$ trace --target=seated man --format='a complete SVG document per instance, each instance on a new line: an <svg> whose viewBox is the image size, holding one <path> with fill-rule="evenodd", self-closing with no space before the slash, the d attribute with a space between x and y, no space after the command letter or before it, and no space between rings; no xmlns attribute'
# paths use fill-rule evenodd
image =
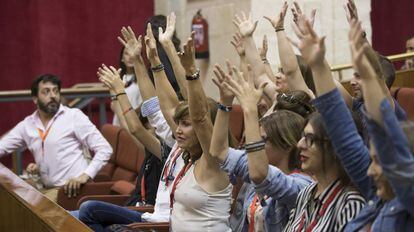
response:
<svg viewBox="0 0 414 232"><path fill-rule="evenodd" d="M414 36L411 36L406 42L406 51L407 53L412 52L414 52ZM406 59L404 64L401 68L401 70L409 69L413 69L414 67L414 58L409 58L407 59Z"/></svg>
<svg viewBox="0 0 414 232"><path fill-rule="evenodd" d="M58 187L64 186L65 190L69 197L76 195L82 185L95 176L100 169L104 166L109 159L112 153L112 148L102 135L84 114L78 109L69 108L62 105L60 96L61 82L57 76L46 74L40 76L32 82L31 92L33 100L37 107L37 110L18 124L2 138L0 140L0 157L10 153L19 148L28 148L34 156L36 165L30 165L30 171L37 172L40 174L40 180L45 188L43 193L56 203ZM89 165L82 148L86 147L93 151L94 157Z"/></svg>

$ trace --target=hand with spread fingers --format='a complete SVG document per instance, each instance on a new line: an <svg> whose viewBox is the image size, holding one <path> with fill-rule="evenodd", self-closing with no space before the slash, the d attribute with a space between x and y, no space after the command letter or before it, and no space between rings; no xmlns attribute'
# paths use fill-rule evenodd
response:
<svg viewBox="0 0 414 232"><path fill-rule="evenodd" d="M262 47L258 49L259 51L260 58L263 60L267 60L268 44L267 36L265 34L263 37L262 43Z"/></svg>
<svg viewBox="0 0 414 232"><path fill-rule="evenodd" d="M227 59L226 63L228 70L226 74L219 64L214 65L214 71L213 69L214 76L212 79L213 83L219 88L220 96L220 101L224 104L230 104L232 103L235 96L233 92L228 89L224 84L226 82L230 79L232 78L233 73L231 65L229 61Z"/></svg>
<svg viewBox="0 0 414 232"><path fill-rule="evenodd" d="M184 45L183 48L183 52L179 54L180 59L181 63L185 70L187 76L189 76L193 75L196 71L195 59L195 55L194 38L195 32L193 32L192 31L191 36Z"/></svg>
<svg viewBox="0 0 414 232"><path fill-rule="evenodd" d="M364 32L361 25L361 22L359 22L355 19L352 19L350 23L351 28L349 32L349 40L352 58L353 66L355 71L359 73L362 80L371 77L375 76L375 72L370 64L367 59L365 55L369 48L369 44L361 42L362 35Z"/></svg>
<svg viewBox="0 0 414 232"><path fill-rule="evenodd" d="M99 78L99 80L103 83L109 88L111 92L115 93L115 94L124 92L125 90L124 84L121 79L120 77L119 70L117 70L112 66L108 67L104 64L102 64L102 67L98 68L98 70L97 74Z"/></svg>
<svg viewBox="0 0 414 232"><path fill-rule="evenodd" d="M228 89L235 95L239 102L244 112L248 112L252 110L257 110L257 105L263 95L263 91L265 87L268 83L266 82L262 83L258 88L255 87L252 73L250 65L247 66L248 73L244 74L237 69L236 67L232 67L235 79L225 79L227 80L223 85Z"/></svg>
<svg viewBox="0 0 414 232"><path fill-rule="evenodd" d="M67 195L70 199L72 196L75 197L80 193L80 189L82 185L86 183L90 178L87 174L83 173L78 177L69 179L64 186L64 193L67 194Z"/></svg>
<svg viewBox="0 0 414 232"><path fill-rule="evenodd" d="M251 18L251 14L247 17L244 12L240 12L242 13L239 15L236 14L234 20L233 19L233 24L238 28L240 33L242 37L252 36L257 26L258 22L258 21L253 22Z"/></svg>
<svg viewBox="0 0 414 232"><path fill-rule="evenodd" d="M234 34L231 43L233 45L240 57L244 57L245 55L245 49L243 43L243 39L240 33L238 32Z"/></svg>
<svg viewBox="0 0 414 232"><path fill-rule="evenodd" d="M306 23L306 21L309 21L312 28L313 28L316 14L316 9L313 9L311 12L310 18L307 17L302 11L298 3L296 2L294 2L294 8L291 9L294 18L293 20L298 27L302 32L306 32L307 28Z"/></svg>
<svg viewBox="0 0 414 232"><path fill-rule="evenodd" d="M121 31L122 37L117 37L120 43L124 46L124 50L125 54L129 55L134 61L138 61L142 62L141 52L142 50L142 38L140 35L137 40L135 34L130 26L126 27L122 27Z"/></svg>
<svg viewBox="0 0 414 232"><path fill-rule="evenodd" d="M347 2L344 6L344 7L346 14L347 20L350 24L353 19L355 19L357 22L358 20L358 15L357 8L354 2L354 0L347 0Z"/></svg>
<svg viewBox="0 0 414 232"><path fill-rule="evenodd" d="M167 16L167 19L165 32L162 31L164 30L160 27L158 28L159 32L159 34L158 38L160 43L164 43L170 41L171 41L175 31L176 17L175 13L173 11L171 14Z"/></svg>
<svg viewBox="0 0 414 232"><path fill-rule="evenodd" d="M297 28L299 27L293 24L294 30L296 34L299 39L299 43L291 41L293 45L297 47L300 51L302 56L307 63L311 66L318 64L322 64L324 62L326 50L324 40L325 42L325 36L319 37L313 29L309 20L305 21L306 30L302 31Z"/></svg>
<svg viewBox="0 0 414 232"><path fill-rule="evenodd" d="M279 14L276 18L273 19L269 17L265 16L263 17L266 19L270 22L275 30L283 30L284 28L284 20L288 7L288 3L285 1L281 10Z"/></svg>
<svg viewBox="0 0 414 232"><path fill-rule="evenodd" d="M146 34L145 39L144 37L146 48L147 58L148 58L150 62L154 62L155 60L159 59L158 55L156 42L155 38L153 34L152 28L150 23L147 24Z"/></svg>

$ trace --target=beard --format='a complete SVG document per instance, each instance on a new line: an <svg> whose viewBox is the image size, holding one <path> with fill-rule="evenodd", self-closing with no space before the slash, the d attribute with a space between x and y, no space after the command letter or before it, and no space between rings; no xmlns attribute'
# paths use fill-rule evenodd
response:
<svg viewBox="0 0 414 232"><path fill-rule="evenodd" d="M60 106L60 101L58 101L53 99L48 103L46 104L39 99L37 104L39 109L44 112L51 115L55 115L58 111Z"/></svg>

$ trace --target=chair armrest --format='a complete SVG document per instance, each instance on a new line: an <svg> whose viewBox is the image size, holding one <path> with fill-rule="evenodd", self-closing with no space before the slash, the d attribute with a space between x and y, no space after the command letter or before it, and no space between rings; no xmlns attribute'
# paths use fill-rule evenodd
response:
<svg viewBox="0 0 414 232"><path fill-rule="evenodd" d="M122 195L131 195L133 192L135 188L135 184L124 180L118 180L120 181L116 181L111 188L111 191L115 192Z"/></svg>
<svg viewBox="0 0 414 232"><path fill-rule="evenodd" d="M124 206L122 205L127 201L130 196L131 195L87 195L89 196L84 196L81 198L79 200L77 204L77 208L80 208L80 205L84 202L90 200L102 201L120 206Z"/></svg>
<svg viewBox="0 0 414 232"><path fill-rule="evenodd" d="M136 223L130 224L127 226L135 231L151 231L164 232L168 232L169 230L169 222L154 223L144 222L142 223Z"/></svg>
<svg viewBox="0 0 414 232"><path fill-rule="evenodd" d="M154 212L154 206L128 206L125 208L127 208L131 210L140 212L145 213L145 212L152 213Z"/></svg>
<svg viewBox="0 0 414 232"><path fill-rule="evenodd" d="M78 201L84 196L91 195L110 195L110 189L114 182L88 182L81 187L80 192L76 197L73 197L69 198L64 192L64 191L63 187L60 188L58 192L58 196L57 203L67 210L76 210Z"/></svg>

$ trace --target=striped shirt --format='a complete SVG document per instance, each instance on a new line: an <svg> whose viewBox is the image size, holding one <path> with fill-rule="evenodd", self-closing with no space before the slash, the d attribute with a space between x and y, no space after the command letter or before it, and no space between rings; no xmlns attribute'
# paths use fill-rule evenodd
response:
<svg viewBox="0 0 414 232"><path fill-rule="evenodd" d="M309 185L300 192L296 201L296 207L291 212L288 223L284 231L286 232L309 231L317 232L328 231L343 231L347 223L356 217L365 204L365 201L361 194L353 188L348 186L344 187L340 185L340 181L336 180L327 187L318 198L314 199L314 194L317 190L317 183Z"/></svg>

